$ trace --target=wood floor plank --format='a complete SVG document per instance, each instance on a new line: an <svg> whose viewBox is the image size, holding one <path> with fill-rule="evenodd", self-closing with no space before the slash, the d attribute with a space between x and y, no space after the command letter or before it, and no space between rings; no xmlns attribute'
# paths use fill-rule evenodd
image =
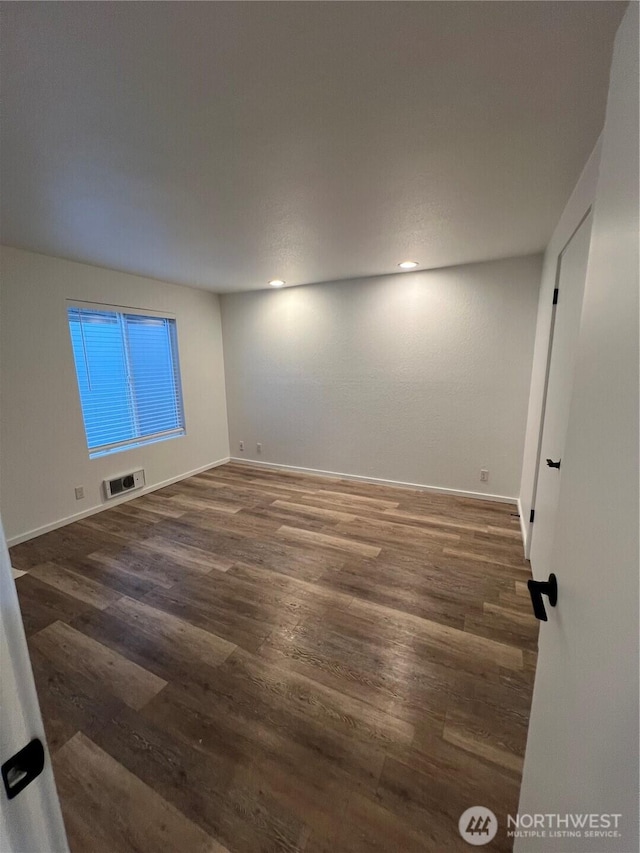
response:
<svg viewBox="0 0 640 853"><path fill-rule="evenodd" d="M329 569L342 566L347 558L345 552L339 552L314 549L300 542L294 544L277 537L251 537L242 533L209 528L191 527L181 521L163 525L162 536L176 545L188 545L198 547L202 550L208 545L212 560L234 563L239 562L254 565L263 565L281 573L309 579L316 579Z"/></svg>
<svg viewBox="0 0 640 853"><path fill-rule="evenodd" d="M141 539L150 534L159 520L155 516L152 522L138 520L132 517L125 518L121 515L117 515L109 509L105 511L88 517L74 523L86 537L87 541L91 541L95 535L97 542L99 537L108 545L118 544L126 545L133 539Z"/></svg>
<svg viewBox="0 0 640 853"><path fill-rule="evenodd" d="M517 683L488 684L481 679L473 678L468 681L467 689L457 694L449 704L443 734L445 741L500 767L517 774L521 773L527 735L529 700Z"/></svg>
<svg viewBox="0 0 640 853"><path fill-rule="evenodd" d="M30 637L28 642L32 668L37 687L38 697L46 734L49 751L53 754L79 730L89 730L107 725L125 704L93 677L81 674L62 657L43 654ZM92 611L99 615L103 611Z"/></svg>
<svg viewBox="0 0 640 853"><path fill-rule="evenodd" d="M318 584L343 593L405 613L411 614L462 629L466 614L477 611L477 595L468 590L453 576L440 585L441 573L425 566L421 574L410 574L388 564L384 559L380 559L380 568L377 561L349 561L341 570L328 572L318 579Z"/></svg>
<svg viewBox="0 0 640 853"><path fill-rule="evenodd" d="M155 571L148 573L145 566L135 559L131 546L125 547L111 544L84 557L76 558L66 558L59 554L53 562L71 568L74 572L103 586L130 597L141 597L153 589L161 582ZM184 572L180 572L180 577L184 576Z"/></svg>
<svg viewBox="0 0 640 853"><path fill-rule="evenodd" d="M114 719L113 725L92 730L90 736L92 740L187 817L234 853L278 853L296 853L305 824L260 785L260 779L239 775L232 756L217 756L180 736L179 720L166 728L127 708ZM123 853L130 848L120 847Z"/></svg>
<svg viewBox="0 0 640 853"><path fill-rule="evenodd" d="M388 714L411 723L428 718L442 730L447 702L449 675L446 669L436 667L398 667L391 671L380 665L384 655L380 647L368 648L351 635L328 630L326 621L318 621L312 629L307 620L293 628L273 633L258 651L259 656L351 697L367 703Z"/></svg>
<svg viewBox="0 0 640 853"><path fill-rule="evenodd" d="M193 655L187 642L174 642L145 631L145 626L136 626L114 615L107 610L84 613L71 623L72 627L162 679L180 692L206 697L217 677L217 668L225 656L220 652L208 659Z"/></svg>
<svg viewBox="0 0 640 853"><path fill-rule="evenodd" d="M253 507L242 512L222 516L203 512L195 512L191 513L183 519L184 523L190 525L192 529L203 530L206 537L207 531L236 534L251 539L268 539L273 535L281 522L258 515L252 512Z"/></svg>
<svg viewBox="0 0 640 853"><path fill-rule="evenodd" d="M301 487L295 484L290 478L276 477L270 477L266 473L258 475L255 470L247 477L247 471L236 471L226 466L223 470L216 471L214 477L218 484L223 483L231 487L266 490L277 489L292 494L311 491L308 487Z"/></svg>
<svg viewBox="0 0 640 853"><path fill-rule="evenodd" d="M154 505L143 505L129 501L124 504L120 504L108 510L109 517L112 521L119 522L126 528L133 521L146 523L143 529L147 530L151 530L152 526L162 521L165 516L154 510Z"/></svg>
<svg viewBox="0 0 640 853"><path fill-rule="evenodd" d="M462 530L470 532L488 532L489 527L471 523L467 523L459 521L453 521L442 516L404 512L396 509L389 509L384 511L384 516L389 518L389 520L399 522L408 523L412 526L416 525L441 528L445 530Z"/></svg>
<svg viewBox="0 0 640 853"><path fill-rule="evenodd" d="M121 597L120 593L93 580L70 570L54 562L48 562L32 567L30 575L38 578L52 587L99 609L104 609Z"/></svg>
<svg viewBox="0 0 640 853"><path fill-rule="evenodd" d="M83 853L90 850L94 853L111 853L115 850L130 850L139 853L156 853L160 850L187 850L191 853L228 853L228 849L215 840L79 731L55 756L53 765L69 842L72 853Z"/></svg>
<svg viewBox="0 0 640 853"><path fill-rule="evenodd" d="M166 685L165 681L85 635L63 622L55 622L35 635L30 642L46 657L55 661L64 658L67 665L84 676L102 682L107 685L111 692L132 708L138 710Z"/></svg>
<svg viewBox="0 0 640 853"><path fill-rule="evenodd" d="M510 669L522 670L523 666L523 656L520 648L479 636L409 614L399 612L391 608L371 602L363 602L355 597L350 609L353 614L369 621L372 631L377 624L378 631L383 630L389 635L395 636L399 642L411 642L414 649L417 643L425 657L434 657L448 662L464 671L474 671L479 667L499 666Z"/></svg>
<svg viewBox="0 0 640 853"><path fill-rule="evenodd" d="M495 812L501 824L506 823L506 815L517 812L519 783L516 774L448 742L441 737L441 733L426 725L417 725L414 740L409 748L397 750L393 758L402 765L410 768L423 778L440 780L442 784L440 809L453 815L461 813L467 808L469 803L483 803Z"/></svg>
<svg viewBox="0 0 640 853"><path fill-rule="evenodd" d="M338 610L348 608L351 598L335 600L328 591L311 596L306 594L305 582L290 580L288 576L243 564L237 564L227 574L213 573L205 577L186 581L173 591L177 600L208 609L210 615L223 610L229 615L254 626L257 633L263 634L287 626L292 626L302 619L308 619L317 614L326 612L327 607ZM153 597L158 602L161 597Z"/></svg>
<svg viewBox="0 0 640 853"><path fill-rule="evenodd" d="M451 530L438 529L434 525L428 528L402 523L395 523L390 519L358 516L353 522L340 522L336 528L342 533L347 533L364 539L395 546L406 547L410 546L417 549L422 549L426 546L431 545L441 546L445 544L459 543L460 539L460 534Z"/></svg>
<svg viewBox="0 0 640 853"><path fill-rule="evenodd" d="M353 698L340 691L327 687L312 679L266 662L238 649L219 669L220 679L227 677L241 689L247 689L271 700L277 700L278 704L298 715L319 722L324 728L333 729L359 741L382 745L390 743L410 743L414 733L413 726L404 720L381 712L369 704Z"/></svg>
<svg viewBox="0 0 640 853"><path fill-rule="evenodd" d="M87 602L56 589L42 581L29 572L16 579L16 586L18 593L24 627L27 637L36 633L58 620L69 622L78 615L92 607Z"/></svg>
<svg viewBox="0 0 640 853"><path fill-rule="evenodd" d="M523 758L514 754L511 750L494 743L487 737L485 732L478 731L476 727L459 721L445 723L443 734L444 740L463 749L498 765L513 770L521 775L523 767Z"/></svg>
<svg viewBox="0 0 640 853"><path fill-rule="evenodd" d="M11 562L14 567L21 570L29 570L32 566L53 560L63 555L66 559L82 557L102 547L108 547L113 538L106 532L90 531L78 528L79 521L72 525L57 529L15 546L11 548Z"/></svg>
<svg viewBox="0 0 640 853"><path fill-rule="evenodd" d="M244 507L240 504L234 504L225 502L207 497L194 497L178 494L169 499L171 504L185 511L196 511L227 514L234 514L240 511Z"/></svg>
<svg viewBox="0 0 640 853"><path fill-rule="evenodd" d="M493 606L493 609L485 609L481 615L475 614L470 614L465 617L464 627L466 631L477 636L489 638L504 643L533 651L537 651L538 641L538 623L531 612L519 614L485 602L485 607Z"/></svg>
<svg viewBox="0 0 640 853"><path fill-rule="evenodd" d="M229 462L11 549L16 568L30 572L16 579L45 726L74 853L187 849L239 853L427 853L468 850L457 829L458 816L470 805L484 803L498 815L501 827L517 805L537 656L537 631L526 584L530 574L513 505ZM490 845L499 852L512 849L504 833Z"/></svg>
<svg viewBox="0 0 640 853"><path fill-rule="evenodd" d="M289 526L324 532L328 522L325 517L301 510L296 510L280 506L276 506L277 502L275 501L267 506L255 505L244 510L242 514L246 518L253 518L271 522L276 528L284 524Z"/></svg>
<svg viewBox="0 0 640 853"><path fill-rule="evenodd" d="M298 515L316 517L327 519L331 521L341 522L355 521L356 515L329 508L325 506L315 506L281 500L277 500L273 502L272 506L293 511Z"/></svg>
<svg viewBox="0 0 640 853"><path fill-rule="evenodd" d="M164 518L170 517L179 518L184 514L184 510L171 503L170 498L163 494L162 490L148 494L136 499L136 504L146 511Z"/></svg>
<svg viewBox="0 0 640 853"><path fill-rule="evenodd" d="M278 528L278 534L285 538L297 541L311 543L361 555L376 557L382 549L354 539L329 535L284 525Z"/></svg>
<svg viewBox="0 0 640 853"><path fill-rule="evenodd" d="M189 622L200 628L248 651L256 651L273 631L274 626L268 617L260 618L255 613L247 615L231 610L225 605L219 605L214 599L203 600L202 596L185 585L181 585L168 590L158 590L148 594L144 601L155 608Z"/></svg>
<svg viewBox="0 0 640 853"><path fill-rule="evenodd" d="M336 820L330 831L324 835L313 831L303 853L333 853L338 850L342 853L409 853L429 853L435 849L425 837L413 831L405 819L398 818L395 814L382 806L376 798L354 793L344 801L343 809L336 816ZM458 848L449 846L446 850Z"/></svg>
<svg viewBox="0 0 640 853"><path fill-rule="evenodd" d="M218 571L227 571L233 565L233 561L219 557L203 549L187 544L174 542L162 536L153 536L140 543L137 547L141 550L153 553L156 564L161 557L170 560L180 567L184 574L185 569L205 574L213 570Z"/></svg>
<svg viewBox="0 0 640 853"><path fill-rule="evenodd" d="M262 486L251 483L248 478L223 478L218 473L210 477L198 476L185 481L168 493L173 495L183 493L198 496L207 495L215 490L215 496L217 500L239 503L245 506L268 499L272 501L278 499L288 500L294 497L303 496L300 492L291 490L285 486L281 486L277 483Z"/></svg>
<svg viewBox="0 0 640 853"><path fill-rule="evenodd" d="M516 613L522 615L532 616L532 607L530 597L528 591L526 597L518 591L513 591L507 590L505 591L500 591L498 595L498 604L504 609L511 613Z"/></svg>
<svg viewBox="0 0 640 853"><path fill-rule="evenodd" d="M525 577L530 573L530 569L520 557L511 560L507 555L501 554L497 555L493 554L488 555L479 549L474 551L463 548L457 548L445 546L443 549L444 556L459 557L469 561L492 565L510 569L521 573ZM469 542L466 543L468 549Z"/></svg>
<svg viewBox="0 0 640 853"><path fill-rule="evenodd" d="M285 489L293 493L303 493L307 494L312 493L316 490L310 489L308 485L297 485L291 481L280 477L278 480L278 488ZM264 477L254 477L249 481L253 485L269 488L273 486L274 479L270 480ZM240 480L243 479L241 475Z"/></svg>
<svg viewBox="0 0 640 853"><path fill-rule="evenodd" d="M521 533L519 529L513 528L502 527L495 525L489 525L486 532L491 535L495 535L499 537L503 537L515 541L519 547L521 543Z"/></svg>
<svg viewBox="0 0 640 853"><path fill-rule="evenodd" d="M323 489L320 494L325 498L341 503L351 503L356 505L388 509L397 508L399 501L387 500L355 494L350 494L342 491Z"/></svg>
<svg viewBox="0 0 640 853"><path fill-rule="evenodd" d="M405 824L412 827L424 841L427 850L450 850L463 853L469 849L468 843L452 830L462 813L469 805L466 799L457 795L456 786L451 784L451 779L448 773L437 775L428 775L393 758L387 758L378 791L377 801L389 811L404 820ZM505 833L491 848L505 851L511 848Z"/></svg>
<svg viewBox="0 0 640 853"><path fill-rule="evenodd" d="M190 692L188 696L171 685L147 705L143 712L144 719L166 731L174 731L192 747L210 754L214 762L228 761L257 777L275 799L286 804L289 810L317 829L321 827L326 832L330 827L336 811L344 802L344 789L366 791L373 795L378 784L384 761L384 751L350 738L330 736L314 723L293 715L291 727L284 725L275 727L268 716L261 716L262 703L257 707L248 705L242 713L228 713L224 695L219 693L209 701L201 702Z"/></svg>
<svg viewBox="0 0 640 853"><path fill-rule="evenodd" d="M109 608L109 613L120 618L155 642L170 644L174 647L184 646L190 657L212 666L216 666L224 661L236 649L235 645L186 621L156 609L141 601L122 597Z"/></svg>
<svg viewBox="0 0 640 853"><path fill-rule="evenodd" d="M531 611L530 607L524 606L519 611L511 607L505 606L504 601L503 594L501 594L500 603L486 602L483 603L483 612L502 619L529 631L537 638L538 630L538 625Z"/></svg>

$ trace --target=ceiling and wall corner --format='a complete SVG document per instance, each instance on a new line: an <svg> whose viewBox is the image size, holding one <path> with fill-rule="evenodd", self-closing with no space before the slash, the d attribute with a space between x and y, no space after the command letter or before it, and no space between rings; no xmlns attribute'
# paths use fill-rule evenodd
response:
<svg viewBox="0 0 640 853"><path fill-rule="evenodd" d="M283 278L288 285L392 273L401 259L416 258L425 269L541 252L602 126L613 35L626 4L615 2L476 3L289 3L2 3L1 70L3 83L1 239L4 243L33 251L219 292L264 288L270 279Z"/></svg>

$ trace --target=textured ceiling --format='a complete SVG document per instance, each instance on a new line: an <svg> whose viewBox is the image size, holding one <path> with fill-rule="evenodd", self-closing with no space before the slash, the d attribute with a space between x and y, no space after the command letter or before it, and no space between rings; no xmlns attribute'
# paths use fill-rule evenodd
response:
<svg viewBox="0 0 640 853"><path fill-rule="evenodd" d="M275 276L293 284L389 273L406 257L432 268L542 250L602 127L613 38L625 4L610 2L101 3L2 3L2 241L7 244L221 292L260 288Z"/></svg>

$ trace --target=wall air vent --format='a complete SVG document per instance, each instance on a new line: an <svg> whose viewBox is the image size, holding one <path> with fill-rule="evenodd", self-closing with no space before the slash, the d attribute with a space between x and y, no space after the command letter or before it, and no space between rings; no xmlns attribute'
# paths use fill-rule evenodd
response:
<svg viewBox="0 0 640 853"><path fill-rule="evenodd" d="M106 499L111 499L119 496L124 493L134 490L142 488L145 484L144 470L137 471L104 481L104 490Z"/></svg>

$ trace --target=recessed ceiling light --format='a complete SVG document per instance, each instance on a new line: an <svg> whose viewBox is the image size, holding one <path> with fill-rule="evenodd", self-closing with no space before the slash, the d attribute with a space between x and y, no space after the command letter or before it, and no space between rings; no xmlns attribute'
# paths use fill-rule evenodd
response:
<svg viewBox="0 0 640 853"><path fill-rule="evenodd" d="M412 269L418 266L418 262L412 261L404 261L398 264L398 266L402 269Z"/></svg>
<svg viewBox="0 0 640 853"><path fill-rule="evenodd" d="M270 286L275 287L281 287L285 284L285 280L275 279L268 282Z"/></svg>

